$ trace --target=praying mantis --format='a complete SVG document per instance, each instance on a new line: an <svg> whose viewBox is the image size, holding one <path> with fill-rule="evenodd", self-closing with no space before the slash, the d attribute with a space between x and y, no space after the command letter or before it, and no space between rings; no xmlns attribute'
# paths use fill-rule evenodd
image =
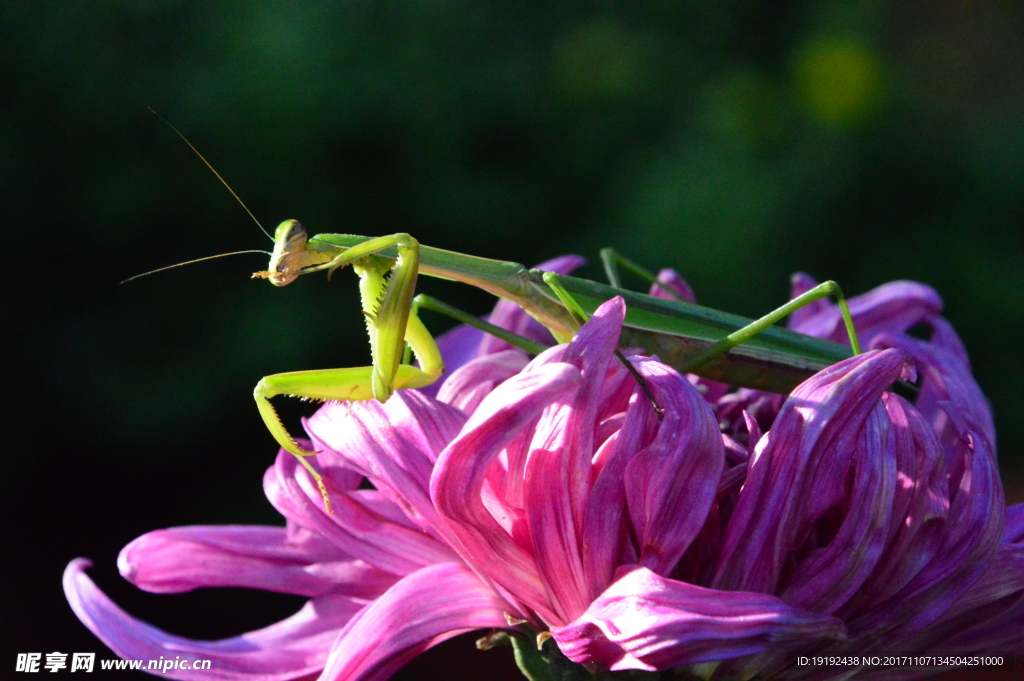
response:
<svg viewBox="0 0 1024 681"><path fill-rule="evenodd" d="M524 267L518 263L493 260L423 246L407 233L375 238L341 234L323 234L310 238L298 220L286 220L277 227L269 270L253 274L280 287L302 275L326 270L328 275L350 264L359 276L362 305L370 338L373 365L366 367L296 371L263 377L254 389L254 397L268 429L282 447L296 456L317 482L329 511L329 502L322 478L304 458L316 454L301 447L283 425L269 399L283 394L315 400L387 400L396 389L425 387L438 379L445 369L439 348L414 310L415 284L419 273L469 284L515 303L549 329L557 342L568 342L580 325L599 305L617 295L625 299L627 312L619 346L638 346L681 371L740 386L785 393L814 373L859 351L847 303L835 282L827 281L756 321L682 301L667 300L630 291L618 285L616 261L636 266L606 250L602 255L614 286ZM771 326L799 307L832 294L838 299L851 343L850 347ZM421 366L401 363L406 342ZM473 322L491 332L501 332L481 322ZM430 307L431 300L420 297L416 301Z"/></svg>
<svg viewBox="0 0 1024 681"><path fill-rule="evenodd" d="M824 282L756 321L687 302L653 297L622 288L616 267L619 263L655 282L653 275L607 248L601 253L610 285L525 267L519 263L489 259L423 246L408 233L374 238L342 234L323 234L310 238L298 220L285 220L276 227L269 268L252 276L267 279L276 286L287 285L302 275L326 270L329 278L335 270L351 265L360 279L360 296L371 344L372 366L298 371L266 376L259 381L253 393L262 417L271 435L305 467L319 487L327 513L332 512L324 479L305 458L318 453L304 449L288 432L269 399L281 394L315 400L388 400L395 389L424 387L438 380L445 370L440 350L413 308L420 305L447 313L536 354L544 348L424 296L414 296L418 273L472 285L516 304L546 327L559 344L570 341L579 327L600 305L618 295L625 299L627 311L619 343L620 347L638 346L683 373L691 373L737 386L786 393L816 372L860 352L852 319L842 291L834 281ZM800 307L829 296L837 297L851 347L772 326ZM262 226L230 186L178 129L152 109L199 157L263 230ZM402 362L407 344L419 362L419 367ZM647 392L643 379L633 375ZM628 370L633 367L620 355Z"/></svg>

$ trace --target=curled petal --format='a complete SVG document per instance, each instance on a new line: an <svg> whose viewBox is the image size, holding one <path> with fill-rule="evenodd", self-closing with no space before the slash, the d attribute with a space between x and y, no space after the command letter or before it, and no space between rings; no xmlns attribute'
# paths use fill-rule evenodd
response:
<svg viewBox="0 0 1024 681"><path fill-rule="evenodd" d="M898 640L911 636L944 615L982 577L999 546L1004 518L1002 490L993 454L983 447L983 437L971 438L969 432L967 440L961 444L953 469L960 472L952 476L947 473L945 483L951 486L948 512L939 533L934 555L898 593L850 622L851 634L863 640L879 639Z"/></svg>
<svg viewBox="0 0 1024 681"><path fill-rule="evenodd" d="M634 456L626 466L624 481L630 520L640 553L637 563L664 575L669 574L699 532L711 509L725 464L723 440L710 407L693 386L675 371L652 360L640 360L639 365L655 400L664 410L663 420L658 424L657 433L648 446Z"/></svg>
<svg viewBox="0 0 1024 681"><path fill-rule="evenodd" d="M358 681L385 680L408 661L434 645L465 631L483 628L509 628L504 614L512 609L494 591L461 563L447 563L427 567L405 577L349 622L330 651L328 664L321 676L321 681Z"/></svg>
<svg viewBox="0 0 1024 681"><path fill-rule="evenodd" d="M548 344L552 341L551 333L513 301L500 300L487 320L491 323L537 342ZM534 269L553 272L566 275L587 263L586 259L577 255L566 255L539 264ZM490 334L483 334L476 356L481 356L513 348L510 344Z"/></svg>
<svg viewBox="0 0 1024 681"><path fill-rule="evenodd" d="M445 377L478 356L478 349L484 334L478 329L467 324L460 324L439 336L436 340L440 352L444 361L445 373L443 378L418 390L423 394L432 397L436 397ZM488 315L483 318L488 321Z"/></svg>
<svg viewBox="0 0 1024 681"><path fill-rule="evenodd" d="M325 540L315 535L307 534L303 543L289 543L286 528L254 526L191 526L149 532L127 545L119 554L118 565L121 575L143 590L158 593L179 593L202 587L246 587L313 597L337 591L364 598L374 598L394 583L396 577L349 557Z"/></svg>
<svg viewBox="0 0 1024 681"><path fill-rule="evenodd" d="M847 498L843 503L846 508L845 514L834 535L826 545L813 547L788 578L780 596L791 605L815 612L831 614L848 601L870 576L880 558L888 536L896 478L895 434L887 412L881 401L870 412L857 438L851 464L853 480Z"/></svg>
<svg viewBox="0 0 1024 681"><path fill-rule="evenodd" d="M265 491L270 502L289 520L322 535L347 554L391 574L402 576L430 564L451 561L456 556L448 547L412 525L400 510L392 506L390 514L379 503L374 507L364 502L366 496L358 492L331 495L333 515L326 514L318 488L291 454L282 449L275 464L264 475Z"/></svg>
<svg viewBox="0 0 1024 681"><path fill-rule="evenodd" d="M947 506L943 521L928 538L931 554L916 557L928 559L895 595L850 621L851 632L863 639L886 636L889 640L908 638L943 616L964 597L982 575L998 547L1004 530L1004 502L995 453L995 435L987 403L951 339L947 337L942 343L921 341L909 337L889 334L878 337L876 344L898 346L915 358L923 381L916 406L937 436L944 459L937 472Z"/></svg>
<svg viewBox="0 0 1024 681"><path fill-rule="evenodd" d="M829 301L825 299L820 299L804 306L790 314L789 323L790 328L797 330L810 326L810 321L816 316L829 310ZM814 288L818 283L815 279L804 273L799 272L793 274L790 279L791 287L790 299L794 299Z"/></svg>
<svg viewBox="0 0 1024 681"><path fill-rule="evenodd" d="M708 661L719 661L754 654L789 643L812 646L818 641L840 638L845 630L840 620L799 610L768 594L708 589L662 577L645 568L637 568L622 576L594 601L583 615L569 625L551 630L565 656L581 664L592 664L612 670L637 669L656 671Z"/></svg>
<svg viewBox="0 0 1024 681"><path fill-rule="evenodd" d="M938 550L949 507L948 487L941 448L934 433L919 412L898 396L887 393L882 396L894 430L896 481L886 543L882 556L860 591L839 611L839 615L848 620L887 599L899 591L933 559Z"/></svg>
<svg viewBox="0 0 1024 681"><path fill-rule="evenodd" d="M937 318L934 322L937 329L944 325L949 328L942 336L942 342L921 341L904 335L888 334L880 335L874 342L875 347L897 347L905 351L914 359L920 374L921 388L915 406L928 419L947 447L961 439L962 435L970 430L984 439L983 447L994 455L996 444L995 428L987 400L971 374L970 366L955 334L944 320Z"/></svg>
<svg viewBox="0 0 1024 681"><path fill-rule="evenodd" d="M724 589L775 592L790 553L818 520L845 496L847 474L861 431L871 412L878 406L881 393L898 378L907 358L903 352L889 350L862 354L839 363L817 374L796 388L787 400L772 428L759 443L728 527L713 586Z"/></svg>
<svg viewBox="0 0 1024 681"><path fill-rule="evenodd" d="M1024 543L1024 503L1019 503L1007 508L1005 521L1003 543Z"/></svg>
<svg viewBox="0 0 1024 681"><path fill-rule="evenodd" d="M472 413L486 395L498 384L510 378L524 368L529 362L527 354L519 349L510 349L479 357L471 360L450 374L438 392L438 400L451 405L467 413Z"/></svg>
<svg viewBox="0 0 1024 681"><path fill-rule="evenodd" d="M525 476L526 513L532 537L533 549L541 575L560 613L558 621L567 622L583 612L592 597L587 588L579 545L590 481L590 471L594 450L594 428L598 412L601 389L620 334L625 313L625 302L618 296L601 305L568 346L562 361L579 368L582 379L569 399L559 400L546 409L535 429Z"/></svg>
<svg viewBox="0 0 1024 681"><path fill-rule="evenodd" d="M328 449L319 458L332 455L361 473L397 507L402 509L417 527L440 541L436 512L429 498L429 480L437 455L455 436L465 421L465 415L453 407L424 396L416 391L399 391L384 404L374 401L331 403L319 409L305 424L318 449Z"/></svg>
<svg viewBox="0 0 1024 681"><path fill-rule="evenodd" d="M1024 621L1024 543L1002 545L989 564L983 576L934 623L900 644L908 649L928 649L955 652L990 652L1017 655L1024 655L1024 638L1020 634Z"/></svg>
<svg viewBox="0 0 1024 681"><path fill-rule="evenodd" d="M547 405L573 389L580 381L580 371L574 366L562 363L552 363L520 374L499 386L481 403L459 435L439 457L431 482L431 494L435 505L457 537L456 545L468 563L479 568L502 586L546 617L552 615L546 592L540 581L534 557L508 535L482 502L481 493L491 463L522 429L531 423Z"/></svg>
<svg viewBox="0 0 1024 681"><path fill-rule="evenodd" d="M320 671L326 663L328 650L341 629L366 605L364 600L335 594L313 599L294 615L271 626L236 637L214 641L201 641L175 636L131 617L107 598L83 571L91 565L88 560L79 558L68 564L63 578L65 595L78 618L115 653L126 659L180 658L184 660L212 660L209 670L169 670L166 677L191 681L283 681L302 678Z"/></svg>
<svg viewBox="0 0 1024 681"><path fill-rule="evenodd" d="M583 551L589 598L594 598L609 585L617 567L629 556L628 562L641 564L661 574L670 573L705 522L714 499L724 465L723 441L710 408L694 387L675 371L654 360L639 357L633 361L657 404L663 409L663 419L659 421L646 395L636 386L628 409L611 451L592 488L588 499L583 536ZM624 522L631 528L623 533Z"/></svg>

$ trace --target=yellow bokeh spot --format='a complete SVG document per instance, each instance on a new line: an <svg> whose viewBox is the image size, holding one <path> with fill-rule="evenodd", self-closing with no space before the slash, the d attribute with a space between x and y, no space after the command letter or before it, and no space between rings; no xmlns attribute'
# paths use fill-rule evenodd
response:
<svg viewBox="0 0 1024 681"><path fill-rule="evenodd" d="M848 37L813 41L794 56L793 75L798 94L817 119L835 125L852 126L865 120L880 107L882 99L882 69L877 55L861 41Z"/></svg>

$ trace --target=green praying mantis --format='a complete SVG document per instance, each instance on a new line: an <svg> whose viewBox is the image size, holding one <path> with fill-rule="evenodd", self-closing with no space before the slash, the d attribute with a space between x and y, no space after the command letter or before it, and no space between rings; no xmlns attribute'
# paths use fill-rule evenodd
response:
<svg viewBox="0 0 1024 681"><path fill-rule="evenodd" d="M756 321L678 300L668 300L622 289L616 269L619 262L644 275L639 267L608 249L601 253L612 285L527 268L517 263L487 259L423 246L407 233L374 238L341 234L323 234L310 238L297 220L286 220L277 227L269 269L252 275L283 287L302 275L326 270L329 276L338 269L351 265L360 278L360 293L370 339L372 366L287 372L262 378L253 394L267 427L281 446L296 456L317 482L329 512L329 503L322 477L304 458L317 453L302 448L283 425L269 399L282 394L316 400L387 400L396 389L424 387L439 379L445 369L439 348L415 311L421 306L445 311L535 353L544 348L474 318L458 316L458 312L425 296L414 297L418 273L470 284L516 304L550 330L557 342L569 342L582 321L613 296L623 296L628 307L619 346L639 346L681 371L740 386L785 393L814 373L860 351L846 301L835 282L827 281ZM851 343L850 347L771 326L798 308L832 294L838 299ZM407 343L420 366L402 362Z"/></svg>
<svg viewBox="0 0 1024 681"><path fill-rule="evenodd" d="M424 246L407 233L375 238L342 234L323 234L310 238L297 220L286 220L276 227L269 269L252 275L283 287L302 275L326 270L328 275L350 264L360 278L360 294L371 345L372 366L287 372L261 378L253 393L266 427L283 448L296 456L318 485L327 513L332 512L324 479L305 458L318 453L302 448L286 429L269 399L282 394L314 400L387 400L396 389L425 387L439 379L445 370L441 352L415 310L419 307L431 308L466 322L535 354L545 348L426 296L414 296L419 273L469 284L516 304L547 328L558 343L569 342L581 324L602 304L616 295L625 298L627 309L619 347L640 347L680 371L738 386L785 393L813 374L860 351L849 308L837 283L826 281L756 321L690 303L665 286L661 287L679 299L668 300L623 289L618 275L619 263L656 284L655 276L608 248L601 253L610 285L528 268L518 263L488 259ZM837 297L850 342L850 347L772 326L800 307L829 296ZM261 225L230 186L179 130L160 117L199 157L257 223ZM403 362L407 344L420 366ZM646 393L642 377L633 374ZM648 393L655 410L661 410ZM633 367L620 355L630 371Z"/></svg>

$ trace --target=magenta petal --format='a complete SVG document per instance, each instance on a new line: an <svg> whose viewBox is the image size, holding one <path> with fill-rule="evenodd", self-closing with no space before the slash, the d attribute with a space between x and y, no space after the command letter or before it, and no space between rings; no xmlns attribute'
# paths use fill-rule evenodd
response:
<svg viewBox="0 0 1024 681"><path fill-rule="evenodd" d="M550 344L552 340L551 333L517 304L507 300L499 300L488 319L490 323L540 343ZM539 264L534 269L566 275L585 264L587 259L576 255L565 255ZM477 357L513 348L510 344L494 336L483 334L477 353Z"/></svg>
<svg viewBox="0 0 1024 681"><path fill-rule="evenodd" d="M674 269L666 268L660 271L657 276L657 281L673 290L678 296L691 303L696 303L696 298L692 289L688 283ZM648 294L653 297L670 300L678 300L678 298L666 291L659 284L651 284Z"/></svg>
<svg viewBox="0 0 1024 681"><path fill-rule="evenodd" d="M473 359L450 374L438 392L437 399L461 410L466 413L472 413L486 395L498 384L510 378L524 368L529 362L527 354L518 348L494 353Z"/></svg>
<svg viewBox="0 0 1024 681"><path fill-rule="evenodd" d="M730 520L713 584L716 588L774 593L790 555L820 518L844 497L848 468L856 450L856 444L869 414L880 405L879 396L899 376L907 358L901 351L888 351L866 353L841 362L817 374L796 388L786 401L772 428L761 440L752 461L734 513Z"/></svg>
<svg viewBox="0 0 1024 681"><path fill-rule="evenodd" d="M399 391L384 404L374 401L327 404L305 423L318 449L327 449L351 468L360 472L384 495L405 512L418 528L439 539L437 515L429 497L429 481L437 456L459 431L467 418L459 410L414 391ZM330 455L325 451L319 458Z"/></svg>
<svg viewBox="0 0 1024 681"><path fill-rule="evenodd" d="M551 629L562 653L574 661L613 670L638 669L657 671L702 662L723 660L760 653L774 646L789 644L812 647L818 641L840 638L845 630L840 620L799 610L768 594L736 591L717 591L662 577L645 568L637 568L624 575L595 600L582 616L569 625Z"/></svg>
<svg viewBox="0 0 1024 681"><path fill-rule="evenodd" d="M466 324L462 324L441 335L436 341L446 364L444 379L420 390L424 394L432 397L439 394L438 390L456 370L476 358L511 349L509 344ZM509 301L500 300L490 315L483 318L490 323L543 344L551 344L553 339L547 330L517 305ZM584 258L574 255L566 255L539 264L534 269L567 275L587 262Z"/></svg>
<svg viewBox="0 0 1024 681"><path fill-rule="evenodd" d="M849 599L869 577L880 558L888 536L896 478L896 437L887 411L880 401L870 412L857 438L851 463L852 475L851 488L843 505L847 508L840 525L827 545L813 548L786 580L786 584L779 594L786 602L796 607L820 613L833 613Z"/></svg>
<svg viewBox="0 0 1024 681"><path fill-rule="evenodd" d="M436 341L444 361L445 367L445 377L465 364L478 356L478 348L484 336L483 332L467 324L460 324L437 337ZM421 393L434 398L443 384L443 378L430 385L420 389ZM484 321L488 320L488 316L484 316Z"/></svg>
<svg viewBox="0 0 1024 681"><path fill-rule="evenodd" d="M885 635L891 638L905 638L929 625L962 599L984 572L1003 535L1004 503L995 454L995 436L987 404L960 355L943 345L925 342L903 336L879 336L879 344L897 344L913 356L921 370L923 385L916 406L938 435L946 458L939 472L940 483L947 491L948 509L936 535L928 540L934 548L929 560L889 602L883 602L850 622L851 633L860 637Z"/></svg>
<svg viewBox="0 0 1024 681"><path fill-rule="evenodd" d="M1020 503L1007 507L1005 521L1003 542L1008 544L1011 543L1024 543L1024 503Z"/></svg>
<svg viewBox="0 0 1024 681"><path fill-rule="evenodd" d="M1019 536L1023 528L1017 524L1024 522L1023 505L1007 508L1007 534L988 564L984 574L963 593L942 616L925 628L902 640L891 639L895 645L908 650L939 650L945 652L985 653L1006 654L1014 656L1024 655L1024 639L1020 635L1024 622L1024 537Z"/></svg>
<svg viewBox="0 0 1024 681"><path fill-rule="evenodd" d="M1001 546L982 577L938 620L908 640L902 641L898 644L909 649L929 649L953 652L989 652L1016 655L1024 655L1024 638L1020 634L1024 621L1024 542Z"/></svg>
<svg viewBox="0 0 1024 681"><path fill-rule="evenodd" d="M327 515L319 491L304 469L300 467L293 455L281 450L275 464L263 477L266 496L279 512L291 521L319 533L349 555L391 574L402 576L430 564L451 561L456 557L449 547L413 526L403 514L394 507L391 514L364 503L364 496L359 491L331 496L333 515ZM395 510L403 522L394 517Z"/></svg>
<svg viewBox="0 0 1024 681"><path fill-rule="evenodd" d="M458 539L463 557L546 618L552 615L545 589L539 578L535 558L516 542L495 519L482 501L481 492L491 463L522 429L534 421L539 413L552 402L573 389L580 381L580 372L575 366L562 363L550 363L520 374L499 386L481 403L459 435L439 457L431 483L431 494L435 505Z"/></svg>
<svg viewBox="0 0 1024 681"><path fill-rule="evenodd" d="M626 467L634 455L652 440L657 428L657 419L653 409L641 391L634 391L628 409L605 462L598 473L590 492L582 536L582 554L589 598L595 598L611 583L616 570L622 563L636 563L637 553L632 541L623 528L627 522L626 491L623 478ZM630 557L622 561L624 554Z"/></svg>
<svg viewBox="0 0 1024 681"><path fill-rule="evenodd" d="M983 446L984 438L967 435L965 442L961 442L952 467L959 475L947 477L946 483L952 486L948 513L937 540L934 556L896 595L850 623L851 634L863 638L884 634L892 640L907 637L929 625L955 605L983 574L996 551L1003 531L1004 505L1001 486L993 454Z"/></svg>
<svg viewBox="0 0 1024 681"><path fill-rule="evenodd" d="M883 399L894 429L895 441L896 483L886 545L881 558L859 592L838 613L846 620L884 601L899 591L932 560L937 553L949 507L948 488L941 449L934 433L917 410L895 395L885 394Z"/></svg>
<svg viewBox="0 0 1024 681"><path fill-rule="evenodd" d="M211 669L200 671L173 670L165 675L169 678L200 681L282 681L301 678L317 672L325 666L328 650L340 631L365 605L365 601L346 596L330 595L311 600L295 615L271 626L236 637L214 641L198 641L175 636L131 617L107 598L83 571L91 564L85 559L76 559L67 566L64 575L64 590L70 605L81 621L116 654L125 659L179 658L190 660L212 660Z"/></svg>
<svg viewBox="0 0 1024 681"><path fill-rule="evenodd" d="M829 301L825 299L820 299L804 306L793 312L789 318L789 327L793 329L805 328L808 326L807 322L819 314L829 310ZM799 272L793 274L790 279L791 288L790 299L794 299L814 288L818 283L815 279L804 273Z"/></svg>
<svg viewBox="0 0 1024 681"><path fill-rule="evenodd" d="M374 598L393 584L397 577L359 561L353 560L331 544L318 536L309 534L298 544L288 542L285 528L253 526L193 526L154 531L137 538L123 549L117 559L121 575L143 590L158 593L178 593L201 587L246 587L313 597L337 591L362 598Z"/></svg>
<svg viewBox="0 0 1024 681"><path fill-rule="evenodd" d="M386 679L410 660L432 646L465 631L483 628L509 628L504 614L511 609L494 591L462 564L448 563L424 568L405 577L349 622L330 651L328 663L320 677L320 681L366 681Z"/></svg>
<svg viewBox="0 0 1024 681"><path fill-rule="evenodd" d="M583 612L590 600L579 548L590 482L590 470L594 449L594 428L599 408L601 389L620 334L625 312L625 302L618 296L601 305L568 346L562 360L580 369L582 380L570 399L559 401L546 409L535 429L525 475L525 509L533 540L533 548L541 576L559 611L559 622L567 622Z"/></svg>
<svg viewBox="0 0 1024 681"><path fill-rule="evenodd" d="M640 553L637 563L663 575L669 574L700 531L711 509L725 464L724 446L717 422L708 404L688 381L672 369L653 360L642 360L637 364L656 400L664 411L664 418L658 425L656 436L644 450L636 454L627 465L624 478L629 515Z"/></svg>
<svg viewBox="0 0 1024 681"><path fill-rule="evenodd" d="M875 345L881 347L898 347L907 352L916 362L922 384L916 407L930 422L944 444L948 446L960 440L965 432L972 431L983 439L982 446L994 455L996 444L994 424L987 400L971 374L970 366L952 329L948 327L942 343L923 341L899 334L883 334L876 339ZM937 330L946 322L937 318L934 322Z"/></svg>

